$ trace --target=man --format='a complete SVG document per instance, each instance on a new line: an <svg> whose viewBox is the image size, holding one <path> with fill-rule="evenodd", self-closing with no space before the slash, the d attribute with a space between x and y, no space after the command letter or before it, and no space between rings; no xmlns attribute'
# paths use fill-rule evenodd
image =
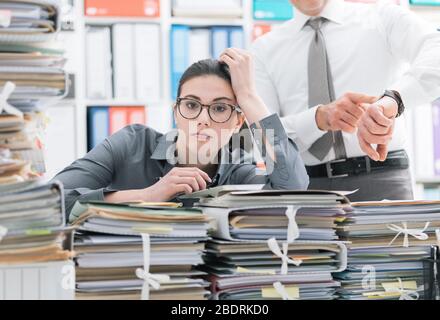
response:
<svg viewBox="0 0 440 320"><path fill-rule="evenodd" d="M344 2L340 0L290 0L296 9L294 18L256 41L252 49L255 59L255 68L258 91L269 107L280 114L287 132L298 146L310 177L310 189L350 190L360 189L351 196L351 200L411 199L413 195L407 155L403 148L405 137L404 119L401 115L406 107L430 102L440 96L440 32L406 9L393 4L381 3L375 5Z"/></svg>

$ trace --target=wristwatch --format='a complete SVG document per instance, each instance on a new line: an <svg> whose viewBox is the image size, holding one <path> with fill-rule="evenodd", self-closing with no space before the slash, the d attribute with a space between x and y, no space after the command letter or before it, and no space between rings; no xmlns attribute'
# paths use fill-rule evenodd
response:
<svg viewBox="0 0 440 320"><path fill-rule="evenodd" d="M405 107L402 100L400 95L397 91L393 90L385 90L384 94L383 94L382 98L386 96L391 98L396 101L396 102L398 106L398 111L396 117L398 117L404 113Z"/></svg>

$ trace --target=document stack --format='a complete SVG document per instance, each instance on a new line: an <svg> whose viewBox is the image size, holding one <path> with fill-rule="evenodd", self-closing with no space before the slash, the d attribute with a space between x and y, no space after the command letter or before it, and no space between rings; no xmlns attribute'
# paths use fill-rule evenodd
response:
<svg viewBox="0 0 440 320"><path fill-rule="evenodd" d="M62 186L56 183L46 184L35 179L22 182L0 186L0 285L0 299L72 299L74 294L73 287L68 285L69 279L74 282L74 271L71 259L71 230L64 228L65 222L64 204Z"/></svg>
<svg viewBox="0 0 440 320"><path fill-rule="evenodd" d="M220 230L229 232L232 238L238 239L259 240L274 237L280 240L286 239L286 227L288 222L287 209L293 213L300 232L299 240L320 240L324 241L339 240L336 231L336 222L346 215L344 208L350 205L348 199L340 194L324 191L296 191L260 190L262 185L222 186L191 194L190 197L198 199L197 206L202 207L204 212L218 219Z"/></svg>
<svg viewBox="0 0 440 320"><path fill-rule="evenodd" d="M201 278L205 273L194 268L203 262L202 257L210 223L208 217L204 215L200 209L184 209L173 203L152 203L111 204L103 202L88 202L84 203L76 203L71 214L71 221L80 228L75 237L77 283L77 299L145 299L144 291L149 291L149 298L154 300L163 299L179 299L190 300L205 299L209 293L208 289L209 283ZM153 279L157 279L158 286L149 288L148 283L140 276L143 272Z"/></svg>
<svg viewBox="0 0 440 320"><path fill-rule="evenodd" d="M66 80L67 78L63 69L65 61L62 56L63 52L53 48L56 43L51 41L59 29L59 9L55 1L43 0L39 1L35 0L23 1L12 0L0 2L0 145L10 150L13 158L31 162L33 171L40 173L45 172L41 138L45 120L40 111L52 101L64 97L67 92Z"/></svg>
<svg viewBox="0 0 440 320"><path fill-rule="evenodd" d="M207 253L205 257L205 265L200 269L210 274L211 289L213 293L212 298L221 300L274 299L284 298L274 287L274 283L279 282L284 285L290 299L306 299L327 300L335 298L335 289L339 286L338 282L333 280L332 273L344 269L344 263L346 252L345 246L337 242L307 241L296 241L288 244L287 256L290 262L285 264L287 269L283 273L282 266L282 259L284 252L280 250L286 242L276 241L249 241L243 240L237 241L216 238L207 242Z"/></svg>
<svg viewBox="0 0 440 320"><path fill-rule="evenodd" d="M346 259L346 248L344 244L336 241L337 237L335 233L336 221L345 214L344 208L349 204L345 196L336 193L321 191L282 191L254 190L262 186L223 186L195 193L190 196L198 199L198 204L207 215L216 219L216 227L212 233L213 239L208 241L204 265L201 269L209 273L214 299L334 299L338 282L333 280L332 273L344 270Z"/></svg>
<svg viewBox="0 0 440 320"><path fill-rule="evenodd" d="M435 230L440 228L440 201L386 201L382 202L366 202L352 203L352 210L338 225L338 233L341 240L350 241L348 245L348 265L347 270L336 275L342 285L339 294L342 299L419 299L423 298L423 261L430 257L430 245L436 243Z"/></svg>

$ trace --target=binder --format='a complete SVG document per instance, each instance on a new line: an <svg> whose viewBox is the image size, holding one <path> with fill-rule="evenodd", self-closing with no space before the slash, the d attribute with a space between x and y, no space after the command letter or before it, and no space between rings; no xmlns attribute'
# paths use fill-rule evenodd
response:
<svg viewBox="0 0 440 320"><path fill-rule="evenodd" d="M240 48L244 48L245 47L244 38L244 33L242 28L240 27L230 27L229 30L229 43L228 47Z"/></svg>
<svg viewBox="0 0 440 320"><path fill-rule="evenodd" d="M201 60L208 59L211 57L210 47L210 43L211 33L209 29L203 28L195 28L190 30L189 43L189 65L196 62Z"/></svg>
<svg viewBox="0 0 440 320"><path fill-rule="evenodd" d="M176 99L177 90L179 81L183 73L188 66L189 54L189 35L190 29L188 26L178 25L174 25L171 30L170 45L170 54L171 62L170 60L171 72L171 81L172 95L173 99Z"/></svg>
<svg viewBox="0 0 440 320"><path fill-rule="evenodd" d="M115 24L113 27L113 59L114 75L113 79L114 85L114 95L116 99L126 99L130 100L135 98L135 89L134 61L134 39L133 24Z"/></svg>
<svg viewBox="0 0 440 320"><path fill-rule="evenodd" d="M125 107L110 107L109 110L109 135L111 135L128 125L128 119L127 114L128 116L127 108Z"/></svg>
<svg viewBox="0 0 440 320"><path fill-rule="evenodd" d="M148 107L146 113L147 111L147 125L158 132L165 133L169 132L173 126L173 118L174 120L172 108L168 107L164 107L162 106L158 107L154 107Z"/></svg>
<svg viewBox="0 0 440 320"><path fill-rule="evenodd" d="M160 35L159 26L155 25L141 24L136 24L134 27L135 64L136 82L136 98L141 101L156 102L160 101L160 85L161 81L160 72Z"/></svg>
<svg viewBox="0 0 440 320"><path fill-rule="evenodd" d="M128 125L135 124L140 124L145 125L146 121L145 108L142 106L137 107L133 106L129 106L125 107L109 107L109 134L111 135L122 129Z"/></svg>
<svg viewBox="0 0 440 320"><path fill-rule="evenodd" d="M147 119L146 109L142 106L138 107L131 107L127 108L127 114L128 124L139 124L146 125L146 117Z"/></svg>
<svg viewBox="0 0 440 320"><path fill-rule="evenodd" d="M289 0L253 0L253 11L254 19L259 20L288 20L293 18L293 6Z"/></svg>
<svg viewBox="0 0 440 320"><path fill-rule="evenodd" d="M127 4L127 1L121 0L85 0L85 14L88 16L108 16L131 17L160 17L160 5L159 0L130 0Z"/></svg>
<svg viewBox="0 0 440 320"><path fill-rule="evenodd" d="M90 99L111 99L113 95L111 57L111 50L110 27L88 27L86 35L86 71L87 97Z"/></svg>
<svg viewBox="0 0 440 320"><path fill-rule="evenodd" d="M212 29L211 27L212 37L212 45L211 54L214 59L218 59L223 51L227 48L229 47L229 28L227 27L213 27Z"/></svg>
<svg viewBox="0 0 440 320"><path fill-rule="evenodd" d="M107 138L109 134L109 114L108 107L89 107L87 110L87 118L88 140L88 150L90 150Z"/></svg>

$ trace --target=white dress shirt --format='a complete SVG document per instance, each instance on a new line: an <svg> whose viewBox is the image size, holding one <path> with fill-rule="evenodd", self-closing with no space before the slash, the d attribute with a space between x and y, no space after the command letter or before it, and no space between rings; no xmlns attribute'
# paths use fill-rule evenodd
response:
<svg viewBox="0 0 440 320"><path fill-rule="evenodd" d="M350 3L339 0L330 0L320 15L329 20L322 26L337 99L347 92L354 92L377 96L381 96L385 89L398 90L406 107L430 102L440 96L440 32L407 9L388 3L368 4ZM271 111L279 113L288 134L297 144L306 165L314 165L334 160L335 154L333 148L321 162L307 151L312 144L325 133L318 128L315 119L316 107L308 108L308 51L315 32L306 24L309 17L296 10L294 18L256 40L251 50L254 55L257 90ZM401 117L396 120L393 138L389 145L389 150L403 149L405 138L405 120ZM356 134L344 133L343 136L348 158L365 155L360 148Z"/></svg>

